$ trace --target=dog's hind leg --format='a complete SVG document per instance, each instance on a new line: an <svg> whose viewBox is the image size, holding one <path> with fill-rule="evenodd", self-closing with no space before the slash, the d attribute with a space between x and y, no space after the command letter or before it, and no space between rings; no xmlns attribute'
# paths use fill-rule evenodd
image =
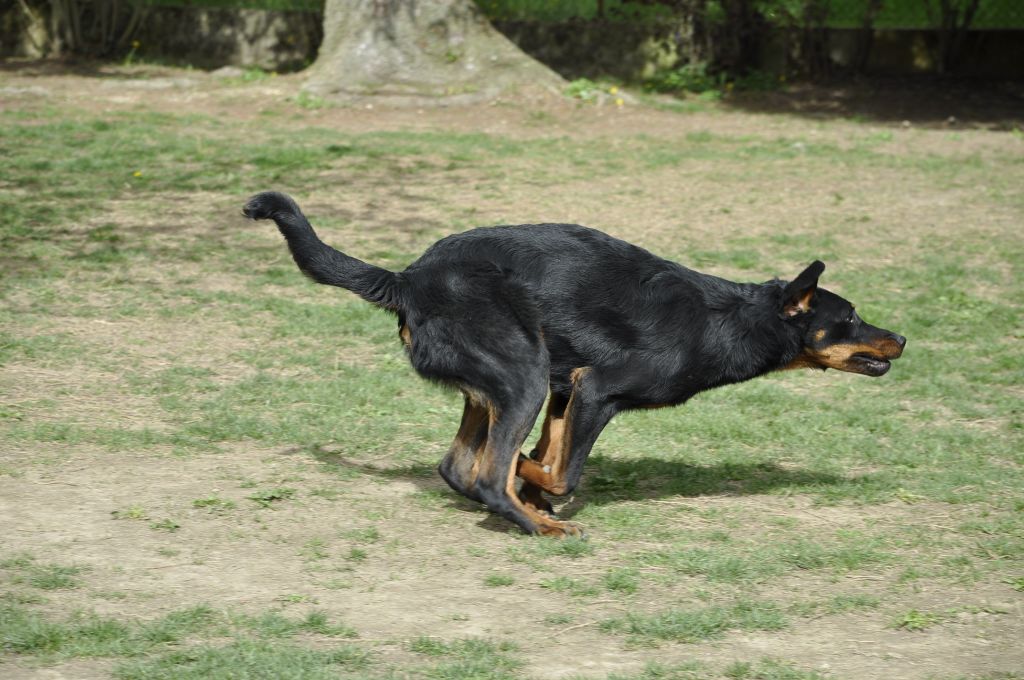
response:
<svg viewBox="0 0 1024 680"><path fill-rule="evenodd" d="M467 394L460 428L447 454L440 464L438 470L443 479L454 489L466 497L477 501L481 500L474 488L479 468L480 458L487 440L489 421L489 414L486 406L478 403Z"/></svg>
<svg viewBox="0 0 1024 680"><path fill-rule="evenodd" d="M477 390L468 388L460 429L448 453L439 466L439 472L449 485L464 496L483 503L492 511L513 522L529 533L553 536L583 535L577 525L552 519L532 505L521 500L515 492L516 464L522 445L532 426L543 403L547 387L543 361L517 370L516 391L497 389L492 397Z"/></svg>
<svg viewBox="0 0 1024 680"><path fill-rule="evenodd" d="M467 399L460 430L439 471L454 489L487 505L489 509L531 533L559 536L582 533L577 527L548 518L536 509L523 503L516 494L516 464L522 444L532 427L547 395L550 363L538 323L536 304L528 292L500 271L488 269L468 273L450 269L434 281L442 290L421 294L422 306L433 310L429 313L417 312L407 315L405 339L413 367L424 377L460 388Z"/></svg>

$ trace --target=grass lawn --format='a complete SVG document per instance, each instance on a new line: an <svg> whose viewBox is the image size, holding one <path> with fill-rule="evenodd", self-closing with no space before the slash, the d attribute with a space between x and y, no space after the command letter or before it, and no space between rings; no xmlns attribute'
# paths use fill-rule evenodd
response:
<svg viewBox="0 0 1024 680"><path fill-rule="evenodd" d="M77 75L0 71L0 473L0 676L104 678L599 678L603 679L1022 678L1024 626L1024 325L1024 139L1018 132L890 126L864 121L744 113L723 103L608 109L567 100L523 99L461 111L338 109L299 95L295 78L226 83L207 75L144 67ZM298 273L274 227L242 220L239 210L250 193L273 188L294 194L326 241L357 257L398 270L439 237L477 225L566 220L596 227L702 271L749 282L794 275L816 257L828 265L821 284L854 301L862 318L908 337L905 356L880 380L830 372L787 372L703 394L681 408L629 414L616 418L595 447L582 486L559 512L587 526L590 541L533 539L450 491L433 471L457 428L461 399L417 378L404 358L393 318L343 291L312 285Z"/></svg>

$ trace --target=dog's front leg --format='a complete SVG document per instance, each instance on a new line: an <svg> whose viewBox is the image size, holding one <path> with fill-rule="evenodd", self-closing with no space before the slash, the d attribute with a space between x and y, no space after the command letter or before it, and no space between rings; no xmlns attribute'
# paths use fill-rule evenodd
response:
<svg viewBox="0 0 1024 680"><path fill-rule="evenodd" d="M570 494L579 483L585 462L600 433L617 411L615 405L603 398L599 389L599 378L590 368L581 368L572 372L573 391L564 409L552 398L553 409L550 405L541 439L532 458L520 457L517 463L517 475L523 479L527 498L540 497L540 490L559 496ZM526 500L521 489L520 498Z"/></svg>

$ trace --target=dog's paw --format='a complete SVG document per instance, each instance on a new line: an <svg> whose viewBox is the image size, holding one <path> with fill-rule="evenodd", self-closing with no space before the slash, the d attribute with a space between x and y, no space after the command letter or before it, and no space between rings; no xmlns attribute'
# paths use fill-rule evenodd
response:
<svg viewBox="0 0 1024 680"><path fill-rule="evenodd" d="M254 220L273 218L277 215L294 213L296 209L294 201L286 195L278 192L263 192L250 198L242 209L243 215Z"/></svg>
<svg viewBox="0 0 1024 680"><path fill-rule="evenodd" d="M550 524L540 527L537 533L547 537L563 539L571 537L586 540L587 536L582 526L578 523L566 521L555 521Z"/></svg>

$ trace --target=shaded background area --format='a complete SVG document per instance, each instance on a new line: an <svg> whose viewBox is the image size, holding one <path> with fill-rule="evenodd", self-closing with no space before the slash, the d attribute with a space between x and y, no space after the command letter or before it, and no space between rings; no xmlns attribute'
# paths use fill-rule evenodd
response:
<svg viewBox="0 0 1024 680"><path fill-rule="evenodd" d="M628 82L639 81L659 89L699 89L703 78L734 78L762 73L819 79L851 74L902 75L934 73L987 78L1020 78L1024 73L1024 4L1010 0L476 0L481 13L525 51L568 78L611 77ZM0 12L0 56L40 57L62 55L125 58L155 58L212 68L228 65L253 66L276 70L299 70L313 61L322 36L323 0L16 0Z"/></svg>
<svg viewBox="0 0 1024 680"><path fill-rule="evenodd" d="M837 116L955 128L974 125L1013 130L1024 120L1024 3L1011 0L489 0L477 0L481 14L525 52L573 83L575 95L584 98L612 84L632 86L661 95L714 100L749 111L797 114L814 118ZM234 76L260 78L264 72L299 72L314 62L323 36L323 0L19 0L0 12L0 57L61 58L62 67L89 70L89 59L116 60L125 65L141 62L215 69L245 69Z"/></svg>

